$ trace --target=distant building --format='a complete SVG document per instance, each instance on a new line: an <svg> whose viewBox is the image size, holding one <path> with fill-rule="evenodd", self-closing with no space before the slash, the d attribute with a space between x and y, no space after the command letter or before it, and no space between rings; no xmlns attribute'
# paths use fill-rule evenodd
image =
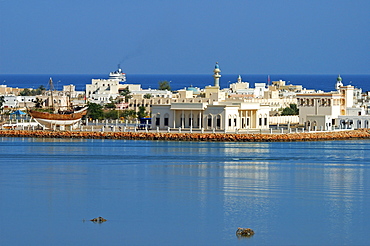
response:
<svg viewBox="0 0 370 246"><path fill-rule="evenodd" d="M121 92L124 88L128 88L131 91L140 91L141 89L141 85L139 84L120 84L120 80L116 79L92 79L92 83L86 85L86 96L89 101L100 104L104 104L109 103L111 99L116 99L120 94L120 90Z"/></svg>
<svg viewBox="0 0 370 246"><path fill-rule="evenodd" d="M319 93L297 94L297 99L298 103L300 124L304 124L307 129L309 126L312 130L314 127L320 127L325 129L329 129L334 126L339 126L339 116L344 116L351 111L351 109L354 105L354 87L350 85L348 86L344 86L341 84L341 80L338 79L336 85L337 90L338 91L326 93ZM338 85L342 85L339 88Z"/></svg>
<svg viewBox="0 0 370 246"><path fill-rule="evenodd" d="M151 108L152 128L166 129L168 128L197 129L230 131L252 129L269 129L269 115L270 107L257 102L246 102L242 100L236 101L234 100L228 101L225 91L220 91L219 80L222 74L217 62L214 71L214 86L207 86L204 90L204 98L198 97L194 98L193 90L187 91L185 90L180 92L180 97L175 99L162 101L158 104L154 103Z"/></svg>

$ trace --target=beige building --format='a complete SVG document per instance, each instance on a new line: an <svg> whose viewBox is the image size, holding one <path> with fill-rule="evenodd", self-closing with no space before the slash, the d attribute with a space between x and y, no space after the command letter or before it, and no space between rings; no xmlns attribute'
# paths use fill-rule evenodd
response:
<svg viewBox="0 0 370 246"><path fill-rule="evenodd" d="M354 86L340 86L339 91L327 93L319 93L301 94L297 94L297 98L299 113L300 124L303 124L307 127L322 127L328 129L333 126L339 126L338 117L342 115L342 116L347 114L347 110L352 107L354 102L353 97Z"/></svg>
<svg viewBox="0 0 370 246"><path fill-rule="evenodd" d="M19 88L7 87L7 85L0 85L0 95L13 95L15 96L20 95L18 94L24 90L24 88ZM34 90L31 88L29 88L29 90Z"/></svg>
<svg viewBox="0 0 370 246"><path fill-rule="evenodd" d="M270 107L257 102L247 102L243 99L237 100L232 100L226 99L226 93L220 90L219 84L220 72L221 71L217 62L214 71L214 86L207 86L204 90L205 98L194 98L192 92L184 91L180 93L186 98L181 98L162 100L158 103L154 102L151 109L152 125L152 129L165 129L170 128L216 130L221 130L227 132L238 130L257 129L269 129L269 115Z"/></svg>

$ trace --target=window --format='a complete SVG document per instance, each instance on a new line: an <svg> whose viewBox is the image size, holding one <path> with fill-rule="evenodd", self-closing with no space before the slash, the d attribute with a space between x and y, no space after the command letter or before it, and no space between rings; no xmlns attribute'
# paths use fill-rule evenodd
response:
<svg viewBox="0 0 370 246"><path fill-rule="evenodd" d="M221 119L220 115L218 115L216 120L216 124L217 128L220 128L221 126Z"/></svg>
<svg viewBox="0 0 370 246"><path fill-rule="evenodd" d="M156 118L156 126L159 126L160 124L160 117L158 115Z"/></svg>
<svg viewBox="0 0 370 246"><path fill-rule="evenodd" d="M164 124L165 126L169 126L169 119L170 118L166 117L164 119Z"/></svg>
<svg viewBox="0 0 370 246"><path fill-rule="evenodd" d="M259 125L262 126L262 118L259 118Z"/></svg>

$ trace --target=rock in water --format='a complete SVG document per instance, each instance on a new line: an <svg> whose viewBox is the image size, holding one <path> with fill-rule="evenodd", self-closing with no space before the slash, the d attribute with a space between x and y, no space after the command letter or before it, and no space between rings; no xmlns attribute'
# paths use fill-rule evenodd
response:
<svg viewBox="0 0 370 246"><path fill-rule="evenodd" d="M98 217L90 220L90 221L97 223L102 223L108 221L102 217Z"/></svg>
<svg viewBox="0 0 370 246"><path fill-rule="evenodd" d="M248 228L241 228L239 227L236 232L237 237L238 236L249 237L254 235L254 231L252 229Z"/></svg>

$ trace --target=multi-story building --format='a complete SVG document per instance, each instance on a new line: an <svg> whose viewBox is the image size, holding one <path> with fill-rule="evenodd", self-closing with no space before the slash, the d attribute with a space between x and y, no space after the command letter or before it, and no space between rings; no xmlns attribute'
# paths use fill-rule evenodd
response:
<svg viewBox="0 0 370 246"><path fill-rule="evenodd" d="M333 126L339 126L339 116L347 115L347 111L354 106L354 87L350 85L348 86L343 86L339 75L336 86L337 91L325 93L317 93L297 94L297 99L298 103L300 124L304 124L306 127L310 127L312 129L315 127L322 127L327 130Z"/></svg>
<svg viewBox="0 0 370 246"><path fill-rule="evenodd" d="M248 102L243 99L237 100L227 100L225 92L220 90L219 83L219 78L221 77L219 65L216 63L214 71L214 86L207 86L204 90L204 98L198 97L194 98L191 91L186 91L181 94L187 98L180 98L161 100L157 103L154 101L151 108L152 128L167 129L165 128L200 129L210 129L226 131L230 131L252 129L269 129L269 114L270 106L256 102Z"/></svg>

